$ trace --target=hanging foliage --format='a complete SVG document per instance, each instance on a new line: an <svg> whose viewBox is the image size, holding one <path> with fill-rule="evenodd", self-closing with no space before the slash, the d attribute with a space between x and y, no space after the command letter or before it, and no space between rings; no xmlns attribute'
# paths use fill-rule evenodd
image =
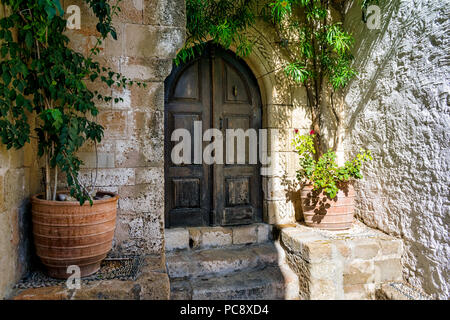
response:
<svg viewBox="0 0 450 320"><path fill-rule="evenodd" d="M186 0L188 37L184 49L180 51L176 59L176 63L184 62L201 53L205 43L211 41L227 49L233 46L237 49L237 55L243 57L248 56L252 49L252 43L243 34L246 29L254 25L257 16L261 17L277 31L279 43L288 54L288 62L283 68L285 75L296 83L305 87L311 112L312 128L316 133L315 137L316 157L320 156L321 152L320 142L321 122L320 111L323 89L330 85L334 91L344 88L356 73L351 64L353 59L352 50L354 40L351 34L345 30L341 22L333 20L331 16L332 5L342 6L345 1L335 0L269 0L262 6L261 1L251 0L242 1L228 0ZM378 4L379 0L360 0L361 9L365 11L370 4ZM330 105L337 122L340 121L338 112Z"/></svg>
<svg viewBox="0 0 450 320"><path fill-rule="evenodd" d="M250 54L252 48L252 44L243 33L247 28L255 23L256 15L256 0L186 0L187 38L184 46L175 59L176 63L184 62L195 57L196 55L201 54L206 43L210 41L227 49L234 45L239 56L246 56Z"/></svg>
<svg viewBox="0 0 450 320"><path fill-rule="evenodd" d="M128 79L93 60L100 51L99 47L108 35L117 38L111 19L118 13L120 0L116 0L112 6L108 0L85 0L98 19L97 30L99 34L96 44L90 51L89 55L85 56L69 48L69 38L64 34L67 22L64 18L60 0L0 0L8 9L10 14L0 20L0 68L1 72L0 87L0 137L2 142L9 149L20 149L32 139L37 139L38 155L45 158L45 174L46 200L55 199L56 195L58 170L65 173L70 190L70 194L78 199L81 205L88 199L92 204L91 190L80 182L78 175L82 162L75 154L86 141L100 142L103 136L104 128L93 120L100 113L93 101L111 101L114 97L102 95L97 91L90 91L85 83L100 81L111 87L119 88L134 84ZM34 114L38 120L34 132L30 131L29 118ZM54 188L51 192L50 173L52 168L54 172ZM114 98L118 103L122 98Z"/></svg>

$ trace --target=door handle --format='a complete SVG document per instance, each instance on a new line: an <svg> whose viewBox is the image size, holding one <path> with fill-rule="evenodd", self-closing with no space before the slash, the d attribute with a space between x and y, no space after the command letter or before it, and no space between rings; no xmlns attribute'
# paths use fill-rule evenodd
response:
<svg viewBox="0 0 450 320"><path fill-rule="evenodd" d="M223 119L221 116L219 119L219 130L222 130L223 128Z"/></svg>

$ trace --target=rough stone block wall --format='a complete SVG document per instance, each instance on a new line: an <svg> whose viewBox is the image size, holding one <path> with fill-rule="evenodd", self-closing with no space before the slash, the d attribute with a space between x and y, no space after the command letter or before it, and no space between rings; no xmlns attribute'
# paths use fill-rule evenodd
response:
<svg viewBox="0 0 450 320"><path fill-rule="evenodd" d="M324 300L345 299L374 299L376 289L380 288L383 283L402 280L402 269L401 258L403 250L402 241L379 231L371 229L358 222L349 230L334 232L321 230L299 225L282 229L281 234L281 243L286 252L286 261L298 277L300 299Z"/></svg>
<svg viewBox="0 0 450 320"><path fill-rule="evenodd" d="M118 20L117 27L119 41L107 41L101 59L128 77L149 83L147 89L132 88L125 92L113 92L124 99L124 103L102 105L102 113L99 117L100 122L107 124L106 138L98 148L101 167L99 181L102 188L120 193L119 205L121 216L116 237L116 251L138 252L147 247L144 251L162 250L162 234L156 224L163 225L164 174L163 165L164 122L163 117L164 106L163 99L164 89L163 82L170 72L172 60L177 50L183 44L185 23L184 10L184 1L132 1L123 1L123 10ZM300 203L296 192L295 171L298 165L298 158L291 145L294 129L307 132L310 125L306 103L306 92L286 79L282 69L287 61L277 42L275 31L266 23L258 20L257 25L246 33L254 44L253 52L246 60L259 83L262 99L263 128L278 130L278 136L268 140L267 150L274 164L272 171L263 173L262 183L264 195L264 221L273 224L283 224L295 222L300 210ZM87 52L93 41L92 36L96 28L88 14L87 26L83 21L86 12L82 14L82 30L70 31L70 37L74 42L74 46ZM90 169L96 165L92 146L83 150L83 156ZM66 4L75 3L83 7L80 0L75 1L66 0ZM142 21L138 13L142 2ZM90 178L91 171L86 170L86 179ZM142 213L155 212L149 216Z"/></svg>
<svg viewBox="0 0 450 320"><path fill-rule="evenodd" d="M291 144L295 128L304 133L309 132L310 124L306 99L306 91L286 78L283 69L287 62L286 53L279 47L277 34L270 25L258 19L256 25L245 33L253 45L252 53L245 60L257 79L262 99L262 112L263 118L262 127L268 129L268 136L267 151L273 164L271 170L262 170L262 187L264 195L264 221L271 224L286 224L295 222L300 213L300 202L298 196L298 190L295 176L298 165L298 157ZM279 132L276 137L274 131Z"/></svg>
<svg viewBox="0 0 450 320"><path fill-rule="evenodd" d="M421 287L435 298L446 299L450 298L449 265L450 248L448 231L450 206L449 145L450 140L449 83L450 66L448 61L449 43L449 3L445 1L418 0L384 1L381 7L381 29L369 30L361 21L361 14L356 1L347 13L345 23L355 35L355 65L359 75L350 85L345 94L345 101L350 110L346 130L346 150L353 155L360 146L373 149L374 160L365 171L365 176L356 189L358 193L356 207L358 217L370 226L375 227L404 240L405 245L404 266L404 276L412 285Z"/></svg>
<svg viewBox="0 0 450 320"><path fill-rule="evenodd" d="M117 192L119 196L117 227L112 252L119 254L149 254L162 255L164 247L164 81L171 71L172 63L178 49L183 45L185 37L185 0L125 0L120 3L121 11L113 21L117 31L118 40L109 39L104 43L99 57L100 61L127 77L147 84L146 88L133 86L121 91L103 86L92 85L94 89L123 98L123 102L99 103L100 113L97 120L106 128L104 138L98 146L98 168L97 185L99 189ZM96 34L94 16L82 0L64 0L64 7L74 4L81 8L81 30L68 30L71 46L85 53L93 46ZM86 145L80 154L85 163L85 167L82 171L83 180L87 182L91 181L91 173L95 178L96 155L94 145Z"/></svg>
<svg viewBox="0 0 450 320"><path fill-rule="evenodd" d="M30 238L31 236L31 219L29 207L29 196L38 192L40 185L40 176L36 157L37 149L35 141L20 150L7 150L4 145L0 145L0 299L9 295L13 286L29 268L32 254ZM4 5L0 3L0 18L4 17L5 11ZM31 128L34 121L32 118L30 121Z"/></svg>
<svg viewBox="0 0 450 320"><path fill-rule="evenodd" d="M18 151L7 151L4 146L0 146L0 298L8 296L13 286L28 270L32 254L31 241L31 218L29 201L29 197L38 191L40 179L35 158L31 157L36 153L32 146L28 145L26 148Z"/></svg>

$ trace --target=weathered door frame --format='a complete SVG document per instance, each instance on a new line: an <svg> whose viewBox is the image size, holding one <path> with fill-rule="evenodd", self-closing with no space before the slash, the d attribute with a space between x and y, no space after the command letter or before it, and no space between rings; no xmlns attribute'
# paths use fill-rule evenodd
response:
<svg viewBox="0 0 450 320"><path fill-rule="evenodd" d="M178 66L174 65L171 73L165 82L165 93L164 97L165 109L164 114L165 134L164 145L165 163L164 167L165 183L165 220L166 228L171 226L169 213L167 208L172 207L173 200L169 188L168 173L170 169L170 162L167 157L170 157L171 143L167 137L168 133L168 115L167 106L171 105L170 97L179 78L187 68L197 61L203 63L210 62L210 69L203 65L201 77L201 98L206 104L206 100L211 99L211 112L205 116L210 117L209 121L203 121L203 131L209 128L220 128L222 131L222 118L220 114L214 112L214 106L219 104L219 97L213 93L217 91L213 88L221 83L220 76L225 73L216 71L220 69L219 60L215 57L219 57L233 66L238 72L242 74L249 83L247 89L251 96L254 112L258 114L257 119L258 123L253 123L253 126L260 130L262 126L262 107L260 91L257 81L252 72L245 62L237 57L233 52L224 50L208 44L202 57L203 61L199 57L186 64ZM223 184L219 183L223 180L224 165L215 165L203 166L204 181L202 187L214 191L210 192L201 192L202 197L201 202L206 209L202 214L202 225L206 226L211 225L223 225L225 220L223 216L224 208L224 200L216 196L220 195L224 196ZM252 183L258 187L252 187L252 197L257 203L256 211L251 219L242 220L239 224L245 224L262 221L262 184L260 172L260 165L258 164L252 179ZM203 148L210 142L203 142ZM210 81L210 86L207 85L207 81ZM188 167L180 170L189 170ZM237 224L232 222L227 224Z"/></svg>

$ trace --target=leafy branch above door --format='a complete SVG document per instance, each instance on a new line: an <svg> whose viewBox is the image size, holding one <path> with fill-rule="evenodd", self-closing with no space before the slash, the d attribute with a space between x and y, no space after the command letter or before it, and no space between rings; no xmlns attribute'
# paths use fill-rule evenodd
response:
<svg viewBox="0 0 450 320"><path fill-rule="evenodd" d="M277 43L287 52L287 63L283 66L284 74L297 84L305 87L307 94L308 104L311 109L312 129L316 132L315 146L317 158L323 153L320 140L321 126L321 110L323 91L329 88L334 92L345 87L356 74L351 64L353 58L352 51L354 39L350 33L346 31L341 21L337 21L331 14L332 8L340 12L347 1L343 0L269 0L263 3L256 0L186 0L187 32L187 39L184 47L179 53L175 60L177 64L189 60L202 52L206 43L210 41L227 49L234 47L238 56L245 57L251 55L253 43L245 34L245 30L255 25L258 18L262 19L271 25L276 32L278 39ZM363 21L366 19L366 9L373 4L379 4L379 0L360 0ZM334 116L337 124L341 121L340 117L332 102L328 106Z"/></svg>

